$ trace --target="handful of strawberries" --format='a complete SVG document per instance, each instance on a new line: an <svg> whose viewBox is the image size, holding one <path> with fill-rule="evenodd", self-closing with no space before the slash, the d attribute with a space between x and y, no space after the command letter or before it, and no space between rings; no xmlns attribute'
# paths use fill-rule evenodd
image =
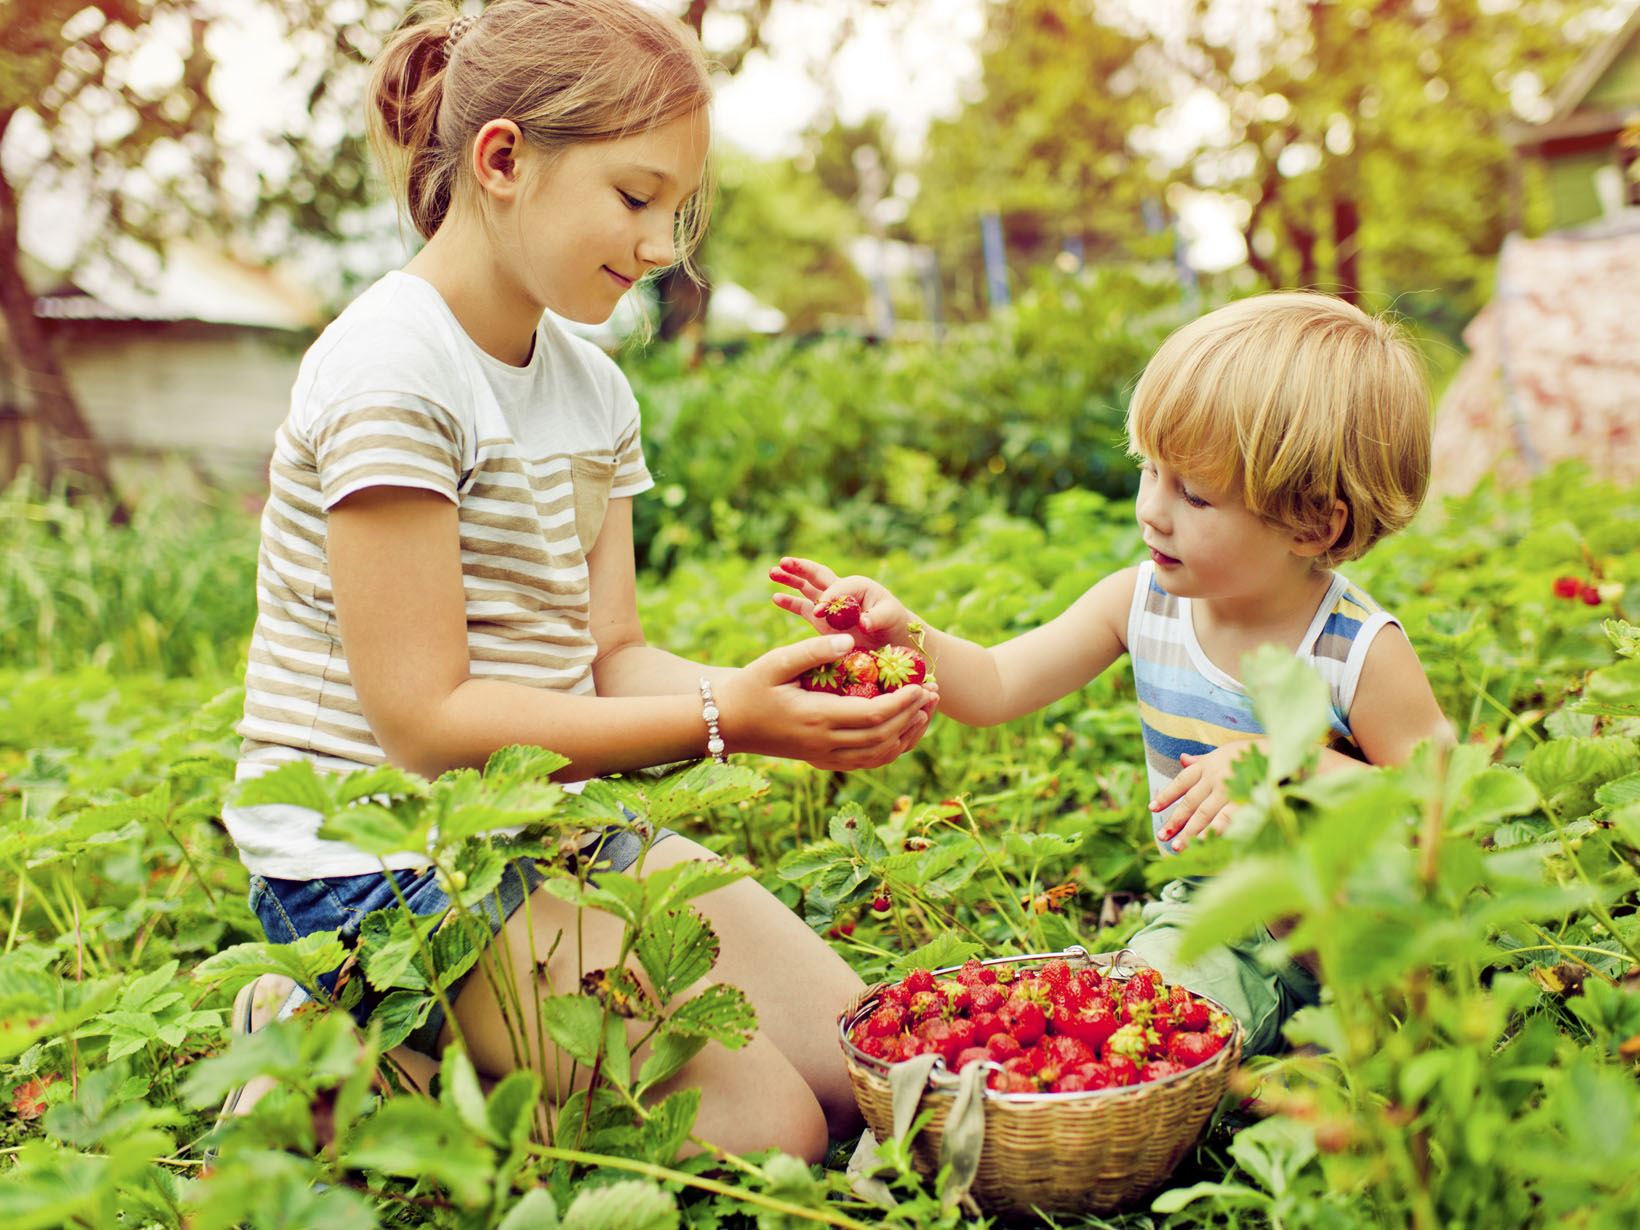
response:
<svg viewBox="0 0 1640 1230"><path fill-rule="evenodd" d="M855 649L837 660L805 671L799 678L800 686L807 691L822 692L868 699L925 681L931 674L930 664L922 649L923 626L913 623L908 630L916 647L891 644L872 650ZM853 628L860 622L861 608L858 599L850 594L822 604L816 611L834 629L841 631Z"/></svg>
<svg viewBox="0 0 1640 1230"><path fill-rule="evenodd" d="M995 1062L1002 1068L988 1077L989 1088L1002 1093L1076 1093L1138 1084L1176 1075L1222 1051L1235 1029L1230 1015L1180 987L1166 987L1158 970L1143 967L1123 980L1089 969L1074 972L1062 958L1049 961L1038 970L1016 970L1008 964L990 968L971 958L950 978L937 978L928 970L917 970L882 992L873 1011L850 1028L847 1040L862 1054L891 1064L924 1053L939 1053L953 1072L973 1062Z"/></svg>

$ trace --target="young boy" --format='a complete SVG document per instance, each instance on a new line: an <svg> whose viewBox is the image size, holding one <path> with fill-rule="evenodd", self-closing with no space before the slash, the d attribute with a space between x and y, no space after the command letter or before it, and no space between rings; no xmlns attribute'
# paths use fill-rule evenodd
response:
<svg viewBox="0 0 1640 1230"><path fill-rule="evenodd" d="M1150 558L1102 579L1052 622L988 649L922 624L940 683L942 711L967 725L986 726L1017 719L1087 684L1127 651L1134 665L1157 842L1165 854L1227 827L1231 811L1226 787L1235 758L1263 733L1237 676L1243 655L1267 643L1284 647L1315 666L1331 689L1333 736L1320 768L1400 763L1426 737L1449 742L1453 736L1400 624L1333 569L1409 523L1427 489L1431 406L1419 361L1394 327L1331 296L1280 292L1243 300L1214 311L1172 334L1149 363L1132 397L1127 423L1129 447L1142 466L1136 513ZM1276 1050L1283 1021L1320 991L1312 970L1295 961L1271 973L1256 958L1269 933L1217 949L1187 969L1174 956L1191 911L1191 881L1174 880L1150 906L1130 947L1167 977L1220 1000L1244 1022L1248 1054ZM871 644L905 641L912 616L883 586L865 577L842 578L812 561L786 557L770 576L798 592L776 596L776 604L815 622L814 607L846 592L862 601L859 637Z"/></svg>

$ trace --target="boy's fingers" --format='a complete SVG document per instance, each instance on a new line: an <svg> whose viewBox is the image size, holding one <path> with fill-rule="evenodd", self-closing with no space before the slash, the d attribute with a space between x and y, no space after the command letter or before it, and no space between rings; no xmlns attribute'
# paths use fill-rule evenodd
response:
<svg viewBox="0 0 1640 1230"><path fill-rule="evenodd" d="M824 589L835 583L838 578L832 569L816 562L802 557L785 556L780 559L778 567L818 589Z"/></svg>

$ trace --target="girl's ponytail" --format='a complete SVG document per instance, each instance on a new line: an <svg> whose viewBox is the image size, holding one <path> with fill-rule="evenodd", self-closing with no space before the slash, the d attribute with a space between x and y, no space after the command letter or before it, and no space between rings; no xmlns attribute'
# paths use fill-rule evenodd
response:
<svg viewBox="0 0 1640 1230"><path fill-rule="evenodd" d="M416 6L376 59L369 87L369 139L395 198L404 203L417 230L427 239L438 229L450 207L459 162L440 146L439 120L451 47L450 30L457 22L470 23L449 0L436 0Z"/></svg>
<svg viewBox="0 0 1640 1230"><path fill-rule="evenodd" d="M470 143L484 124L499 117L513 120L530 143L549 153L573 144L630 136L707 106L711 82L699 44L682 23L632 0L493 0L478 16L462 16L455 0L421 0L375 60L369 91L370 142L397 198L424 239L433 237L459 196L473 187L465 162ZM704 230L710 194L709 186L684 206L678 221L676 249L685 271Z"/></svg>

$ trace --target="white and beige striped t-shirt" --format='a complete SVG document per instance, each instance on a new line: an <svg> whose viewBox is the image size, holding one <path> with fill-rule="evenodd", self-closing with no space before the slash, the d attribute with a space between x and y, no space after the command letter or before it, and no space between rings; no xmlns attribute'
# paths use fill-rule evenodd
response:
<svg viewBox="0 0 1640 1230"><path fill-rule="evenodd" d="M634 496L652 485L641 448L639 409L622 372L606 354L544 317L528 365L513 367L486 353L468 337L431 283L394 271L369 288L321 335L303 359L287 418L277 433L258 561L258 614L250 650L238 777L250 777L293 758L308 758L327 770L346 771L384 761L354 692L338 632L325 546L327 512L348 495L371 486L416 487L438 492L458 505L471 672L478 676L574 693L593 692L586 553L596 541L610 499ZM381 863L348 846L317 838L318 814L293 806L227 808L223 817L246 865L258 875L304 879L376 872Z"/></svg>

